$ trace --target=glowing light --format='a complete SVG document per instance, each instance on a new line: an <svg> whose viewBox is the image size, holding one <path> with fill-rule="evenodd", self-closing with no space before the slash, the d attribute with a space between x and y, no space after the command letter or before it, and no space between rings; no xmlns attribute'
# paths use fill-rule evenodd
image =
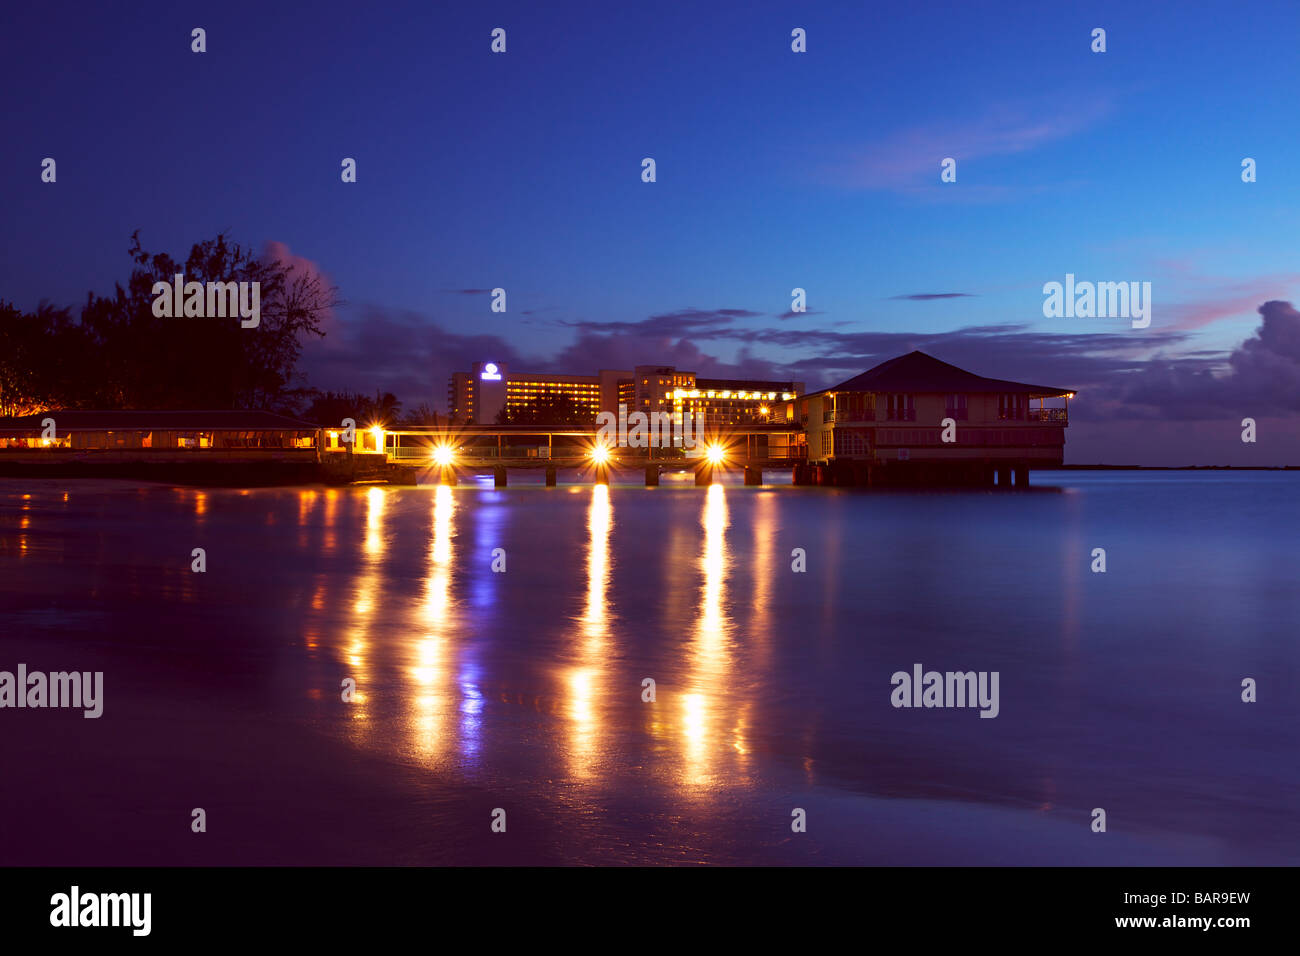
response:
<svg viewBox="0 0 1300 956"><path fill-rule="evenodd" d="M498 381L502 378L497 363L490 362L485 364L479 378L488 381Z"/></svg>
<svg viewBox="0 0 1300 956"><path fill-rule="evenodd" d="M433 448L431 455L433 462L440 467L445 467L449 466L453 463L455 455L455 449L448 445L438 445Z"/></svg>
<svg viewBox="0 0 1300 956"><path fill-rule="evenodd" d="M760 406L759 410L760 414L765 415L769 414L769 407L765 406Z"/></svg>
<svg viewBox="0 0 1300 956"><path fill-rule="evenodd" d="M609 458L609 447L603 444L596 444L592 449L590 453L590 457L595 464L600 465L605 464Z"/></svg>
<svg viewBox="0 0 1300 956"><path fill-rule="evenodd" d="M710 464L714 465L718 465L724 462L726 454L725 449L722 445L716 444L712 444L707 447L706 452L706 457Z"/></svg>

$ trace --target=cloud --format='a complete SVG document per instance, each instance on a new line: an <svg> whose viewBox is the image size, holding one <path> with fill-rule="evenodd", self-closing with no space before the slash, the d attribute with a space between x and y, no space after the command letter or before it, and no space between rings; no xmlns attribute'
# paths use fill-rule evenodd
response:
<svg viewBox="0 0 1300 956"><path fill-rule="evenodd" d="M444 289L443 291L451 294L464 295L485 295L489 294L493 291L489 289L467 288L465 289Z"/></svg>
<svg viewBox="0 0 1300 956"><path fill-rule="evenodd" d="M269 241L264 244L261 258L291 268L293 278L306 274L313 274L319 277L322 286L328 289L336 285L314 260L294 254L286 243L276 241ZM320 326L325 335L325 341L338 341L342 336L342 327L335 309L325 310L321 317Z"/></svg>
<svg viewBox="0 0 1300 956"><path fill-rule="evenodd" d="M491 358L521 369L530 368L530 360L520 355L508 341L494 334L449 332L423 314L368 307L357 317L341 324L336 334L321 341L309 340L305 343L302 364L311 386L323 389L345 389L370 393L376 389L392 392L409 407L425 402L445 408L447 382L453 371L469 371L473 363Z"/></svg>
<svg viewBox="0 0 1300 956"><path fill-rule="evenodd" d="M579 320L562 323L588 333L615 332L643 337L666 338L690 334L698 338L711 338L723 333L739 334L740 330L732 328L732 320L762 317L763 313L742 309L726 309L704 310L690 308L673 312L657 314L636 322L597 321Z"/></svg>
<svg viewBox="0 0 1300 956"><path fill-rule="evenodd" d="M953 293L926 293L918 294L898 295L890 297L893 300L925 301L967 297L973 297L973 294L963 293Z"/></svg>
<svg viewBox="0 0 1300 956"><path fill-rule="evenodd" d="M781 320L786 320L824 314L824 312L815 310L808 310L801 312L796 312L792 310L776 316Z"/></svg>
<svg viewBox="0 0 1300 956"><path fill-rule="evenodd" d="M988 109L978 118L920 125L896 131L846 157L824 171L831 181L848 188L916 192L921 186L939 185L940 161L949 157L957 159L959 174L963 164L973 160L1016 155L1069 138L1089 128L1109 112L1109 102L1103 99L1076 101L1073 109L1060 110L1059 101L1030 104L1007 104ZM993 192L981 197L988 199L1006 198L1015 190L986 184ZM958 188L964 192L971 189L967 184Z"/></svg>
<svg viewBox="0 0 1300 956"><path fill-rule="evenodd" d="M1257 308L1263 320L1256 332L1228 355L1226 371L1188 360L1151 360L1124 393L1124 401L1157 418L1184 419L1260 417L1268 415L1293 415L1300 411L1300 314L1289 301L1270 300Z"/></svg>
<svg viewBox="0 0 1300 956"><path fill-rule="evenodd" d="M453 371L468 371L474 362L492 358L520 371L595 374L600 368L626 369L638 364L668 364L703 376L804 381L809 391L833 385L881 362L917 348L984 376L1075 390L1079 396L1071 405L1071 419L1095 425L1102 446L1107 423L1121 430L1143 421L1225 421L1274 416L1295 421L1300 413L1300 313L1288 302L1272 299L1257 308L1262 321L1255 333L1229 354L1194 348L1191 331L1150 328L1139 336L1126 329L1112 332L1044 332L1027 323L973 326L936 333L860 330L850 328L759 325L745 321L761 314L742 309L686 309L654 315L635 322L577 321L560 323L574 330L574 339L551 354L523 354L500 335L450 331L426 315L370 308L343 326L340 343L307 342L303 363L312 384L318 387L392 391L410 406L425 400L443 408L447 380Z"/></svg>
<svg viewBox="0 0 1300 956"><path fill-rule="evenodd" d="M1209 296L1203 295L1195 302L1170 306L1166 311L1173 316L1172 321L1156 323L1166 328L1181 329L1196 329L1224 319L1247 317L1257 306L1261 299L1279 299L1300 284L1300 274L1280 274L1223 283ZM1207 281L1223 281L1202 277Z"/></svg>

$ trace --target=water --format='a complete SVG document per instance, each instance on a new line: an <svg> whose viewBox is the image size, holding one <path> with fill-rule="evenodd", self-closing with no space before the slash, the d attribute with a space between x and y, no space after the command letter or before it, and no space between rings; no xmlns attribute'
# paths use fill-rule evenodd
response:
<svg viewBox="0 0 1300 956"><path fill-rule="evenodd" d="M104 671L104 717L88 721L77 711L0 709L0 864L441 863L1297 864L1300 856L1296 814L1300 592L1295 578L1300 476L1294 473L1035 473L1031 492L891 492L787 487L527 485L394 488L203 490L109 482L0 481L0 669ZM924 669L999 672L1001 710L892 708L892 673ZM1259 702L1242 703L1241 681L1257 680ZM1091 832L1092 809L1107 811L1107 833ZM207 572L191 572L192 549L205 548ZM1092 573L1093 548L1105 548L1107 573ZM191 832L193 809L206 811L207 833ZM791 571L794 548L806 551L807 573ZM791 832L795 808L806 811L807 833ZM357 699L341 701L343 679L357 681ZM490 830L495 809L506 811L506 833ZM643 679L655 680L656 701L643 702Z"/></svg>

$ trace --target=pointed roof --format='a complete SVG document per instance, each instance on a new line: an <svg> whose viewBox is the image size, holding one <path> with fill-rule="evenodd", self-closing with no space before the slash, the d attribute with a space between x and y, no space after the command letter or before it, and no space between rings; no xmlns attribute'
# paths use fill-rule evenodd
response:
<svg viewBox="0 0 1300 956"><path fill-rule="evenodd" d="M1034 397L1052 397L1072 394L1074 390L983 377L937 359L921 351L913 351L902 356L886 361L835 386L813 394L843 391L874 392L987 393L1025 394Z"/></svg>

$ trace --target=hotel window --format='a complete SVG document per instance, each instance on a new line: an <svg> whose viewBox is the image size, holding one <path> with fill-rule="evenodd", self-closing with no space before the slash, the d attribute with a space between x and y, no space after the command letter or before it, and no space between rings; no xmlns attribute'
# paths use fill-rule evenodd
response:
<svg viewBox="0 0 1300 956"><path fill-rule="evenodd" d="M968 419L967 395L963 394L950 394L946 396L945 407L945 416L953 419L957 421L964 421Z"/></svg>
<svg viewBox="0 0 1300 956"><path fill-rule="evenodd" d="M887 416L890 420L903 421L914 421L916 416L914 404L914 396L910 394L898 394L892 393L887 395Z"/></svg>

